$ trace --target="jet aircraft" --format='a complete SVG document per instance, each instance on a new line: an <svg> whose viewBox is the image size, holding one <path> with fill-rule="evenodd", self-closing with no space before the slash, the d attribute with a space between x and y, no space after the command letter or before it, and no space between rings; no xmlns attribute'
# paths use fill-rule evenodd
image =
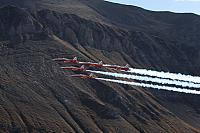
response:
<svg viewBox="0 0 200 133"><path fill-rule="evenodd" d="M107 67L112 69L115 70L124 71L128 71L130 69L128 64L125 66L119 66L115 65L107 66Z"/></svg>
<svg viewBox="0 0 200 133"><path fill-rule="evenodd" d="M79 71L86 71L86 69L84 65L83 64L80 68L78 67L71 67L73 66L67 67L60 67L65 70Z"/></svg>
<svg viewBox="0 0 200 133"><path fill-rule="evenodd" d="M74 59L61 58L52 59L55 61L67 63L73 63L77 64L79 61L78 62L77 57L72 58Z"/></svg>
<svg viewBox="0 0 200 133"><path fill-rule="evenodd" d="M78 74L74 75L70 75L70 77L73 77L85 79L93 79L97 77L92 73L90 75Z"/></svg>
<svg viewBox="0 0 200 133"><path fill-rule="evenodd" d="M103 67L103 62L101 60L99 63L85 62L80 62L78 63L86 66L98 67L99 68Z"/></svg>

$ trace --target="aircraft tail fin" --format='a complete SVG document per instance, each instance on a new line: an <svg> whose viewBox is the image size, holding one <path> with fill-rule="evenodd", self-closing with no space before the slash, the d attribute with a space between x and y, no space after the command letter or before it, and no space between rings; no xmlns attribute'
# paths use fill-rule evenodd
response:
<svg viewBox="0 0 200 133"><path fill-rule="evenodd" d="M103 63L103 61L101 61L98 63L102 65Z"/></svg>
<svg viewBox="0 0 200 133"><path fill-rule="evenodd" d="M72 59L77 61L77 57L75 57Z"/></svg>
<svg viewBox="0 0 200 133"><path fill-rule="evenodd" d="M95 78L96 77L92 72L89 76L93 78Z"/></svg>
<svg viewBox="0 0 200 133"><path fill-rule="evenodd" d="M85 66L83 65L79 68L83 68L84 70Z"/></svg>
<svg viewBox="0 0 200 133"><path fill-rule="evenodd" d="M124 67L128 67L127 68L131 66L128 64Z"/></svg>

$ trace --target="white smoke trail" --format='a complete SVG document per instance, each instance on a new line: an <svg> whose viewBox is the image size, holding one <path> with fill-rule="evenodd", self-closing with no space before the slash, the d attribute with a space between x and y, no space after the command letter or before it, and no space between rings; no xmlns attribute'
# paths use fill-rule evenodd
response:
<svg viewBox="0 0 200 133"><path fill-rule="evenodd" d="M141 87L152 88L162 90L164 90L178 92L191 94L195 94L199 95L200 93L200 91L192 90L178 88L174 87L162 86L150 84L141 83L131 82L119 80L109 79L99 78L95 78L98 80L106 81L111 82L123 84L137 86Z"/></svg>
<svg viewBox="0 0 200 133"><path fill-rule="evenodd" d="M93 73L101 74L109 76L118 77L137 80L143 81L147 81L157 83L164 84L175 85L185 87L196 88L200 88L200 84L191 83L189 82L179 81L166 79L156 78L149 77L145 76L141 76L126 74L113 73L109 72L97 71L95 71L87 70Z"/></svg>
<svg viewBox="0 0 200 133"><path fill-rule="evenodd" d="M187 82L200 83L200 77L196 76L186 75L178 73L178 74L166 72L161 72L149 70L143 69L137 69L131 68L129 69L131 70L126 72L134 73L142 75L154 76L157 77L170 79L175 80L185 81Z"/></svg>

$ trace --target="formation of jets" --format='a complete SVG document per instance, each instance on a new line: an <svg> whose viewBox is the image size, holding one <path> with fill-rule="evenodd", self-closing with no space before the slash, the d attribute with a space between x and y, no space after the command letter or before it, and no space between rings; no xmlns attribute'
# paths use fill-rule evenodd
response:
<svg viewBox="0 0 200 133"><path fill-rule="evenodd" d="M78 64L82 66L80 67L76 67L72 66L66 67L60 67L65 70L78 71L87 71L87 68L84 66L93 67L100 68L104 67L112 70L124 71L128 71L130 69L128 64L125 66L111 65L103 64L103 62L101 61L98 63L88 62L84 62L78 61L77 57L72 58L74 59L60 58L53 59L53 61L56 61L60 63L67 63ZM87 78L91 79L92 78L96 78L96 76L93 76L95 75L91 73L90 75L79 74L73 75L69 75L70 77L74 77L86 79Z"/></svg>

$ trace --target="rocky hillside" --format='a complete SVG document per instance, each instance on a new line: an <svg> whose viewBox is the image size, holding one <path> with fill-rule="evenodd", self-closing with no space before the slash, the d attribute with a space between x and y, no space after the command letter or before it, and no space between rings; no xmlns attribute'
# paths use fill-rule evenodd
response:
<svg viewBox="0 0 200 133"><path fill-rule="evenodd" d="M102 60L106 63L125 65L127 63L134 67L175 72L198 75L200 70L199 53L199 39L200 17L193 14L177 14L165 12L154 12L131 6L127 6L96 0L71 1L67 0L28 0L24 1L12 0L6 1L0 0L0 65L0 132L87 132L96 133L103 132L107 133L114 132L141 132L145 133L152 132L199 132L200 114L199 97L195 95L174 93L147 89L92 80L74 79L66 76L67 73L59 69L59 65L51 59L63 56L71 59L75 54L82 60L86 60L95 61Z"/></svg>

